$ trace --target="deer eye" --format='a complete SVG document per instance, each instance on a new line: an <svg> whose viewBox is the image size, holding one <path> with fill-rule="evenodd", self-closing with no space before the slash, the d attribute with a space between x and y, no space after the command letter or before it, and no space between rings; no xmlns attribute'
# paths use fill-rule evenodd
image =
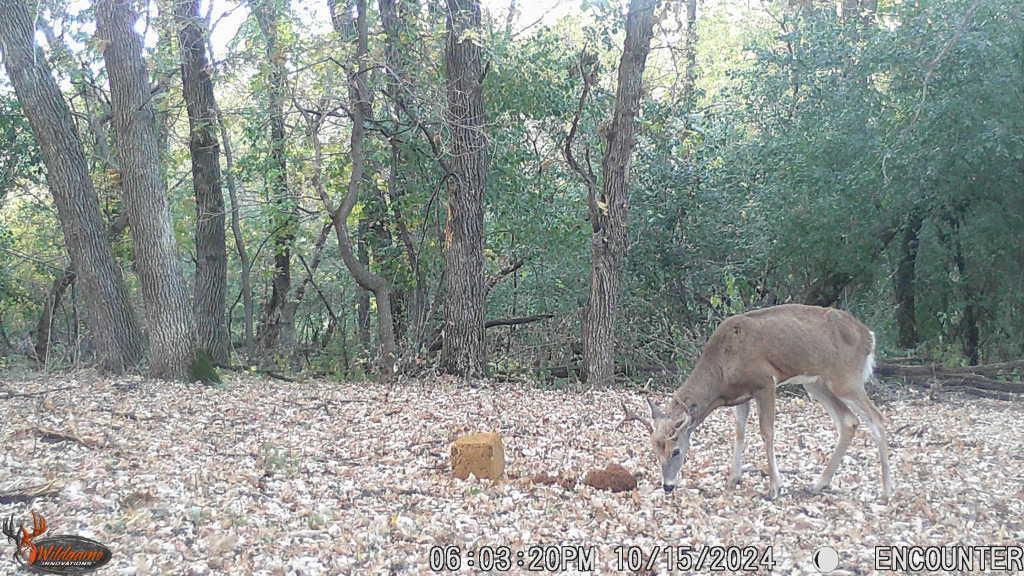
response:
<svg viewBox="0 0 1024 576"><path fill-rule="evenodd" d="M672 457L676 457L680 455L680 449L678 448L676 448L672 450L671 455Z"/></svg>

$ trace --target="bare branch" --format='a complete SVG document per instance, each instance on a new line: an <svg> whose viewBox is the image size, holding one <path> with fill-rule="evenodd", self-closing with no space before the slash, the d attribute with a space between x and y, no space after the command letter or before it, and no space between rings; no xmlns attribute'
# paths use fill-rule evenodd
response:
<svg viewBox="0 0 1024 576"><path fill-rule="evenodd" d="M525 258L520 257L510 264L501 269L498 273L488 279L486 289L488 293L498 284L507 277L521 268L525 262Z"/></svg>
<svg viewBox="0 0 1024 576"><path fill-rule="evenodd" d="M589 205L592 213L596 210L596 188L597 182L589 158L589 147L585 149L586 165L585 171L573 154L573 144L577 134L581 118L592 86L596 83L597 75L596 55L584 52L581 56L577 67L583 80L583 87L574 117L564 143L563 154L571 169L580 176L587 188Z"/></svg>
<svg viewBox="0 0 1024 576"><path fill-rule="evenodd" d="M963 18L953 36L948 40L939 53L927 64L926 73L923 82L921 93L912 123L916 124L923 107L927 94L929 83L934 72L938 65L950 50L959 40L963 33L970 24L976 11L982 0L975 0L965 12Z"/></svg>

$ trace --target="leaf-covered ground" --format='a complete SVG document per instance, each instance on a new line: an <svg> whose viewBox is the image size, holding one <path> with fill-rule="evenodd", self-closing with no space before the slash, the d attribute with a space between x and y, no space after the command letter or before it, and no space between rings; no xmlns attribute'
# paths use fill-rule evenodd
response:
<svg viewBox="0 0 1024 576"><path fill-rule="evenodd" d="M724 490L734 428L730 411L718 410L696 434L679 490L666 497L639 425L619 427L622 401L640 411L643 397L635 391L565 392L513 384L480 383L476 388L447 379L408 381L389 387L373 383L287 382L231 375L222 389L151 381L136 377L110 379L81 373L0 378L0 513L27 521L29 507L47 517L50 534L76 534L98 539L114 551L110 574L341 574L428 573L431 546L458 545L465 551L486 545L508 545L515 552L546 543L596 547L596 573L618 573L616 547L633 544L649 552L657 546L772 546L776 574L812 574L811 553L827 544L840 552L840 573L872 573L873 546L892 544L1018 544L1024 540L1024 404L952 397L938 403L912 392L884 390L879 405L888 422L897 495L888 505L879 501L879 468L875 447L862 427L828 493L814 496L805 490L824 466L836 437L824 409L799 396L780 399L776 433L777 453L788 491L775 501L767 501L763 448L752 413L743 484L734 491ZM500 482L452 479L448 472L450 443L462 432L493 429L504 435L510 479ZM637 491L613 494L578 484L573 488L532 483L530 477L541 472L578 476L616 461L640 478ZM12 493L37 488L48 493L30 503L11 501ZM9 544L0 559L0 573L14 573ZM60 388L47 394L10 397Z"/></svg>

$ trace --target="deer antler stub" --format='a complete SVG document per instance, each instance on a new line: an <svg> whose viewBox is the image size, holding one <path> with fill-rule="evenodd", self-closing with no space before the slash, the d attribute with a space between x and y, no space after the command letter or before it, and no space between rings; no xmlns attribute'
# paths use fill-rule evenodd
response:
<svg viewBox="0 0 1024 576"><path fill-rule="evenodd" d="M649 433L653 433L654 428L650 420L639 415L634 411L628 408L624 401L622 402L622 406L624 413L624 417L617 426L617 428L621 428L625 423L632 421L638 422L645 427Z"/></svg>

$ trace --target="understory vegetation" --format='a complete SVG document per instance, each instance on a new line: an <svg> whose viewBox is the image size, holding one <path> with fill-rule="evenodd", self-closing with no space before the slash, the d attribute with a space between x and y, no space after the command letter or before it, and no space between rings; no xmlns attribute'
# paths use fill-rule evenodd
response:
<svg viewBox="0 0 1024 576"><path fill-rule="evenodd" d="M694 0L657 5L629 172L624 262L611 346L618 381L684 373L719 320L729 315L776 303L798 302L850 309L876 332L882 355L923 358L952 366L1021 358L1024 349L1024 3L998 0L744 2ZM209 256L197 227L205 218L194 173L196 135L206 127L218 149L219 228L225 269L222 300L225 356L210 347L213 363L354 378L380 370L382 292L361 281L339 246L347 240L355 264L389 292L396 370L411 374L433 366L459 373L458 359L442 352L459 322L446 295L459 287L446 274L452 210L471 195L457 189L459 127L446 81L459 61L450 54L455 1L293 2L262 0L195 2L204 70L210 74L215 114L190 126L176 3L164 0L141 5L142 55L154 118L156 158L185 287L198 295ZM460 30L454 45L479 49L480 80L486 149L480 202L486 374L554 380L581 378L585 356L580 337L590 288L594 215L609 210L600 199L588 206L588 185L603 186L602 156L614 138L618 72L627 22L621 2L600 0L529 15L530 7L484 2L479 23ZM54 369L97 363L97 340L68 249L72 239L51 198L41 145L9 80L0 77L0 353L11 363L27 356ZM1 1L2 10L25 9L81 141L109 244L139 319L153 318L139 258L142 220L128 218L133 177L124 173L123 140L109 44L96 36L97 10L87 3ZM12 33L6 33L3 56L11 72ZM205 326L198 297L193 304L201 333ZM158 334L148 323L142 331L151 343Z"/></svg>

